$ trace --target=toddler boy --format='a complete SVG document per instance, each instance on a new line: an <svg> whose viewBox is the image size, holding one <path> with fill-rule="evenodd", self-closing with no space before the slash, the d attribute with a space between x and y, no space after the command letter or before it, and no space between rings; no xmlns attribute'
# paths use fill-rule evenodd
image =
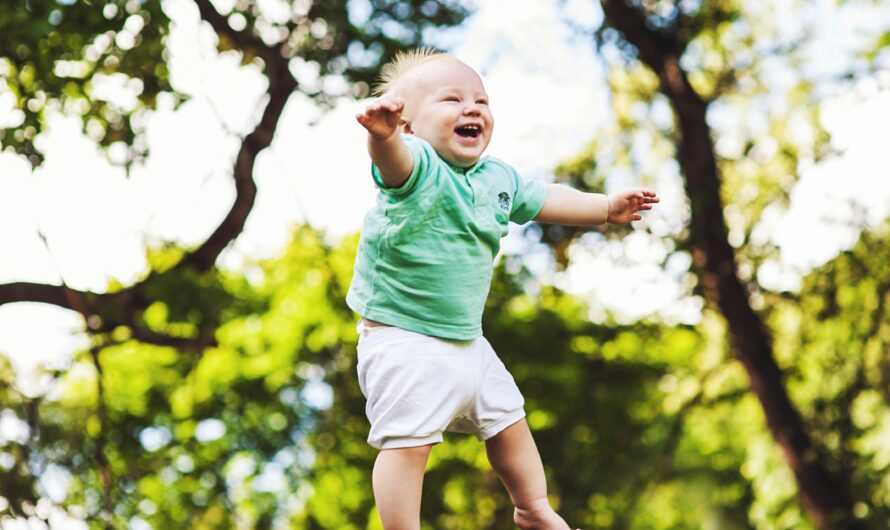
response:
<svg viewBox="0 0 890 530"><path fill-rule="evenodd" d="M442 441L442 431L469 433L485 441L487 455L514 503L514 519L519 528L566 530L570 528L548 503L544 468L524 416L524 401L513 379L482 334L481 317L491 281L493 262L509 223L537 222L579 226L633 221L659 200L654 192L641 189L605 196L523 178L505 162L482 155L490 141L494 124L483 82L475 71L452 56L421 49L402 54L384 68L377 99L356 117L367 131L373 178L379 190L377 205L366 215L347 304L363 318L359 321L358 376L371 426L368 442L380 450L373 469L374 496L385 530L418 530L423 475L432 445Z"/></svg>

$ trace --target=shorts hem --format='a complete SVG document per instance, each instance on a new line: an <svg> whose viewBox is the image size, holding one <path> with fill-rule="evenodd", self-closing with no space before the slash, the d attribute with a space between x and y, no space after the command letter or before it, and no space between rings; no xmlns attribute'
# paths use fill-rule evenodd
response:
<svg viewBox="0 0 890 530"><path fill-rule="evenodd" d="M499 419L480 430L476 437L483 442L493 437L502 431L525 417L526 415L523 407L522 407L506 414Z"/></svg>
<svg viewBox="0 0 890 530"><path fill-rule="evenodd" d="M414 437L388 438L380 442L368 440L369 444L378 449L391 449L415 447L432 444L440 443L444 440L441 432L427 436L421 437Z"/></svg>

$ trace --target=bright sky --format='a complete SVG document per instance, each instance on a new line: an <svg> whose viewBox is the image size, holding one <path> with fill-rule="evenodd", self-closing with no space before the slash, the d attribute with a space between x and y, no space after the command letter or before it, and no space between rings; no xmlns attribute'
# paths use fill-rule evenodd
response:
<svg viewBox="0 0 890 530"><path fill-rule="evenodd" d="M177 25L169 39L173 85L193 98L175 112L168 100L145 122L151 157L128 178L98 155L95 145L80 133L77 121L55 116L38 144L46 155L46 163L34 172L20 159L6 152L0 155L0 246L5 251L0 267L0 282L19 281L58 283L61 277L72 287L102 292L111 277L127 285L146 271L145 244L165 240L195 246L205 239L226 213L235 195L229 173L239 142L230 133L245 133L260 110L263 78L257 71L215 51L212 31L199 25L196 8L187 0L168 0L165 5ZM589 42L571 39L554 0L531 2L487 0L463 27L442 37L454 53L483 74L497 125L488 153L506 160L528 175L547 180L554 165L579 151L593 135L608 106L601 67ZM291 224L306 221L337 236L357 231L374 198L362 130L353 119L362 102L343 101L328 114L320 114L307 99L295 94L286 108L273 145L259 156L255 174L260 194L244 232L221 258L223 267L238 267L243 259L274 255L285 245ZM887 177L890 100L888 73L875 82L865 83L855 93L827 102L825 124L845 150L844 155L806 170L793 191L790 210L767 212L761 233L781 245L783 259L760 270L761 280L774 287L793 287L802 272L829 259L856 239L856 231L835 220L848 214L847 200L861 204L873 224L890 215L890 181ZM657 266L667 252L660 242L641 230L625 239L621 252L613 244L573 251L573 268L549 280L592 301L594 319L610 308L626 320L657 313L677 321L696 321L699 307L695 300L685 298L681 283L689 260L672 259L666 271ZM26 392L39 393L45 386L32 369L42 363L64 367L73 351L85 345L81 319L69 311L47 305L22 303L0 307L0 351L8 352L24 376L19 379ZM655 183L663 203L639 225L653 228L679 215L684 199L679 179L668 177ZM585 27L598 26L600 14L591 1L568 1L571 20ZM504 242L507 250L523 246L515 236ZM107 90L128 105L122 90ZM852 20L852 32L868 21ZM37 233L46 234L49 253ZM5 120L0 96L0 122ZM619 254L627 261L616 265Z"/></svg>

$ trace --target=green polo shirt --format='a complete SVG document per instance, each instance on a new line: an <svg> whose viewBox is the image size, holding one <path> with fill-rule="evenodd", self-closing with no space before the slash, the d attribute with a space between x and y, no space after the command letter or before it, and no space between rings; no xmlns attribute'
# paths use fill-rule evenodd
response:
<svg viewBox="0 0 890 530"><path fill-rule="evenodd" d="M441 158L427 142L412 135L402 135L413 157L413 171L400 188L387 188L373 165L372 174L379 189L376 206L365 216L352 282L346 300L352 310L369 319L432 336L458 340L469 340L482 335L481 318L490 285L494 259L499 250L500 238L507 234L509 221L525 224L539 213L547 194L546 185L539 181L520 177L512 167L497 159L485 157L466 170L451 165Z"/></svg>

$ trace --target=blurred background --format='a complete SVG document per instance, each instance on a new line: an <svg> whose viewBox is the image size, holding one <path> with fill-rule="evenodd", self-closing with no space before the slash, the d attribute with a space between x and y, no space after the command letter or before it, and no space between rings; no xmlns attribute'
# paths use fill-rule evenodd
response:
<svg viewBox="0 0 890 530"><path fill-rule="evenodd" d="M497 124L489 151L531 177L604 193L641 185L657 190L663 202L632 226L578 230L539 225L512 226L498 259L483 328L526 396L528 419L545 462L552 502L573 526L588 529L887 529L890 512L890 4L881 1L585 0L1 0L0 21L0 529L379 529L369 479L376 451L364 442L369 428L355 374L356 317L344 304L363 215L375 202L363 129L354 122L380 67L397 51L423 44L449 51L481 72ZM513 529L512 506L476 439L451 435L431 453L422 508L423 529Z"/></svg>

